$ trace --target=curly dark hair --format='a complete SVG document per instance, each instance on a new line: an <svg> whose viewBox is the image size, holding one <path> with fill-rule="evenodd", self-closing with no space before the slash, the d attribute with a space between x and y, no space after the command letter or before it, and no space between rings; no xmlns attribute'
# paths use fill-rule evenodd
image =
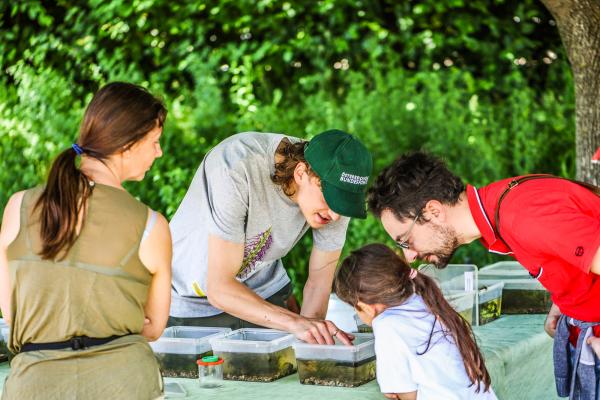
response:
<svg viewBox="0 0 600 400"><path fill-rule="evenodd" d="M368 208L379 219L383 210L389 210L400 220L414 218L425 206L429 200L436 200L448 205L455 205L458 201L461 193L465 190L465 186L461 179L450 171L442 160L430 154L418 151L402 155L380 173L369 190L367 196Z"/></svg>
<svg viewBox="0 0 600 400"><path fill-rule="evenodd" d="M294 177L294 172L296 165L300 162L306 164L308 174L311 176L319 177L310 167L310 166L304 157L304 151L307 143L307 141L292 142L287 138L284 137L281 141L276 151L276 156L280 156L281 160L275 164L275 170L271 178L272 182L281 188L285 195L291 197L295 194Z"/></svg>

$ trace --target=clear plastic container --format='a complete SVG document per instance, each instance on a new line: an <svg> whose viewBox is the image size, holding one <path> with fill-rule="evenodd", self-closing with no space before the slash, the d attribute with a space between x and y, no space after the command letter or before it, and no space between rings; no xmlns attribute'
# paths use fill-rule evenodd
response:
<svg viewBox="0 0 600 400"><path fill-rule="evenodd" d="M0 345L1 347L3 342L5 346L8 342L8 337L10 330L10 328L3 318L0 318Z"/></svg>
<svg viewBox="0 0 600 400"><path fill-rule="evenodd" d="M477 270L477 266L472 264L448 264L444 269L439 269L430 264L419 265L419 272L432 278L439 286L446 299L463 318L472 325L478 323L478 318L473 318L479 314L477 296L478 279Z"/></svg>
<svg viewBox="0 0 600 400"><path fill-rule="evenodd" d="M10 332L10 327L2 319L0 327L0 362L11 361L14 355L8 348L8 343Z"/></svg>
<svg viewBox="0 0 600 400"><path fill-rule="evenodd" d="M448 302L469 324L473 325L473 314L477 315L476 304L476 291L465 292L461 291L453 291L455 292L445 293L444 296Z"/></svg>
<svg viewBox="0 0 600 400"><path fill-rule="evenodd" d="M372 327L364 323L356 313L354 316L355 323L357 327L358 328L354 331L356 332L361 333L371 333L373 332Z"/></svg>
<svg viewBox="0 0 600 400"><path fill-rule="evenodd" d="M504 284L504 282L496 282L489 286L479 281L478 300L478 315L473 317L478 319L478 325L484 325L500 317L502 306L502 295Z"/></svg>
<svg viewBox="0 0 600 400"><path fill-rule="evenodd" d="M375 378L375 361L374 338L372 334L355 333L354 346L348 346L335 339L335 345L316 345L298 341L294 342L294 349L298 366L298 374L301 384L350 387L356 387L368 382Z"/></svg>
<svg viewBox="0 0 600 400"><path fill-rule="evenodd" d="M339 299L333 292L329 298L326 319L331 321L340 329L346 332L354 332L358 329L355 320L356 313L353 307Z"/></svg>
<svg viewBox="0 0 600 400"><path fill-rule="evenodd" d="M9 326L2 321L3 325L0 325L0 363L2 362L9 361L9 359L12 359L12 355L8 349L7 345L8 346L10 330Z"/></svg>
<svg viewBox="0 0 600 400"><path fill-rule="evenodd" d="M223 383L223 360L217 356L206 356L197 361L199 373L199 386L202 388L211 389L221 387Z"/></svg>
<svg viewBox="0 0 600 400"><path fill-rule="evenodd" d="M164 394L166 399L177 398L183 398L187 397L187 393L184 388L180 383L176 382L165 382L164 385Z"/></svg>
<svg viewBox="0 0 600 400"><path fill-rule="evenodd" d="M477 266L473 264L448 264L444 269L439 269L430 264L424 264L419 266L418 271L434 279L438 284L444 293L453 293L456 291L462 291L469 292L474 290L478 287L477 276Z"/></svg>
<svg viewBox="0 0 600 400"><path fill-rule="evenodd" d="M530 276L528 271L519 263L514 261L503 261L485 267L479 270L479 280L482 284L490 286L498 282L504 282L502 294L502 313L507 314L544 314L548 312L552 304L550 295L541 284L540 282Z"/></svg>
<svg viewBox="0 0 600 400"><path fill-rule="evenodd" d="M158 340L150 344L159 362L163 376L168 377L198 378L198 371L197 360L205 356L212 355L212 350L209 339L221 337L232 331L230 328L181 326L174 326L166 329Z"/></svg>
<svg viewBox="0 0 600 400"><path fill-rule="evenodd" d="M234 380L258 382L270 382L296 372L296 361L292 345L294 338L292 334L276 330L256 328L244 328L232 332L222 337L210 340L214 354L218 356L224 360L223 369L223 377L227 380Z"/></svg>

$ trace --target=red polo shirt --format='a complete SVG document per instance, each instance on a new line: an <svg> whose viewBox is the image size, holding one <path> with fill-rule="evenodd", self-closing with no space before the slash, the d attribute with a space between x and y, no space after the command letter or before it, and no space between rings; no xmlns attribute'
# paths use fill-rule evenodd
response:
<svg viewBox="0 0 600 400"><path fill-rule="evenodd" d="M500 208L500 232L510 249L505 246L495 233L494 216L499 197L513 178L509 178L478 189L467 184L467 198L473 218L482 235L481 241L490 252L510 255L522 264L550 293L553 301L565 315L588 322L600 322L600 276L589 271L594 256L600 246L600 197L580 186L566 180L552 178L531 180L519 184L506 195Z"/></svg>

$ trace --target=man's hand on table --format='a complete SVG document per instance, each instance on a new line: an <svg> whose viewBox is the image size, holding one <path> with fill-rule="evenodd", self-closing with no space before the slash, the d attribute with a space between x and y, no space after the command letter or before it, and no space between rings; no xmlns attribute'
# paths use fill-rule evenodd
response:
<svg viewBox="0 0 600 400"><path fill-rule="evenodd" d="M353 335L347 333L341 330L332 322L328 320L312 319L299 316L291 333L294 333L297 338L312 344L324 344L333 345L335 342L333 337L336 337L343 343L347 345L352 345Z"/></svg>

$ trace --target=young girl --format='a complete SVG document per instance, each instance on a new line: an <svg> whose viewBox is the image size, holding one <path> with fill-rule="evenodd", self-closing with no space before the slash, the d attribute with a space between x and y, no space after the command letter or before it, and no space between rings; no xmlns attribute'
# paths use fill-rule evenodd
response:
<svg viewBox="0 0 600 400"><path fill-rule="evenodd" d="M469 324L450 306L433 280L413 269L391 249L381 244L371 244L353 252L343 262L336 275L334 289L339 298L354 306L360 318L367 324L373 327L377 365L377 380L381 390L388 398L405 400L424 399L440 400L497 399L490 386L490 378Z"/></svg>

